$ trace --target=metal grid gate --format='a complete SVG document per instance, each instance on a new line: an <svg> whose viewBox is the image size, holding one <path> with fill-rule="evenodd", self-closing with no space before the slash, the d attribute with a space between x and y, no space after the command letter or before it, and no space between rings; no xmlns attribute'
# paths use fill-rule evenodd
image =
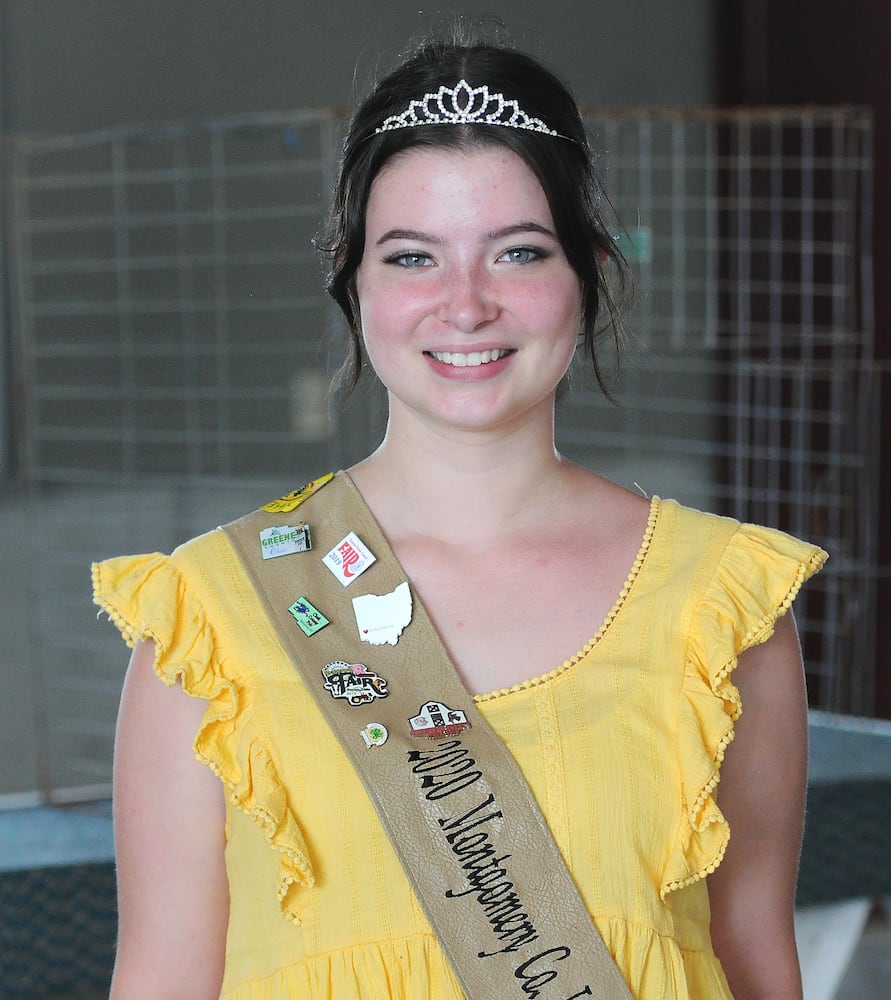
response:
<svg viewBox="0 0 891 1000"><path fill-rule="evenodd" d="M741 519L772 525L823 544L833 554L828 568L808 587L796 609L804 642L813 706L867 715L873 709L877 567L879 366L873 356L871 229L872 201L872 123L868 111L854 108L775 109L729 113L708 111L622 114L595 120L596 145L607 150L604 163L610 199L628 230L620 237L638 273L640 295L633 326L637 350L623 367L619 410L606 405L597 393L576 393L564 434L576 453L599 469L611 455L615 478Z"/></svg>
<svg viewBox="0 0 891 1000"><path fill-rule="evenodd" d="M108 781L113 721L123 668L121 649L108 626L97 626L84 581L88 561L118 552L165 549L325 469L345 464L375 443L382 411L373 390L325 419L324 393L340 329L320 291L321 271L310 243L326 208L340 123L319 113L244 118L153 130L134 129L14 143L12 154L16 359L23 402L22 451L30 488L31 676L37 686L40 792L58 799L101 789ZM862 111L811 109L738 114L638 112L589 118L608 194L626 228L615 233L638 275L633 344L618 379L619 408L605 402L580 371L562 405L560 444L566 453L626 484L795 532L827 545L834 557L799 607L814 700L821 707L868 713L873 657L877 482L870 300L871 123Z"/></svg>

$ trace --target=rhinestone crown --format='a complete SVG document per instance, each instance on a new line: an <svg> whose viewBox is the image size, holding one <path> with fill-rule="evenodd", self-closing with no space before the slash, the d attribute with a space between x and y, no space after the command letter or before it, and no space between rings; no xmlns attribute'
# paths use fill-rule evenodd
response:
<svg viewBox="0 0 891 1000"><path fill-rule="evenodd" d="M555 136L560 134L550 128L540 119L527 115L514 100L508 100L500 93L491 93L486 85L473 88L463 78L453 89L442 85L436 93L428 93L420 100L413 100L403 113L385 118L375 133L411 127L429 125L486 124L527 130Z"/></svg>

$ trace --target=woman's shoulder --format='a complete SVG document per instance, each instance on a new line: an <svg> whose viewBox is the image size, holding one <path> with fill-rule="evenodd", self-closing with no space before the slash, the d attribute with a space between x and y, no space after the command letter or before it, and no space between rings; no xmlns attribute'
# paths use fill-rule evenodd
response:
<svg viewBox="0 0 891 1000"><path fill-rule="evenodd" d="M787 609L802 584L820 569L828 557L821 547L783 531L684 505L675 499L637 495L617 485L601 482L592 485L607 528L614 535L613 551L630 551L635 539L644 538L637 562L646 564L650 590L666 601L670 593L685 606L684 619L716 615L753 626L765 616Z"/></svg>
<svg viewBox="0 0 891 1000"><path fill-rule="evenodd" d="M828 557L826 552L817 545L774 527L742 521L730 516L700 510L683 504L674 499L657 499L659 509L658 516L666 536L670 535L673 547L680 554L686 553L693 559L703 558L712 562L716 568L733 567L745 577L748 567L762 567L769 571L802 565L809 568L808 576L821 567Z"/></svg>
<svg viewBox="0 0 891 1000"><path fill-rule="evenodd" d="M592 532L602 533L612 539L625 537L629 540L639 539L653 506L653 500L641 490L628 488L599 474L582 467L573 465L566 470L563 491L567 501L567 511L589 537Z"/></svg>
<svg viewBox="0 0 891 1000"><path fill-rule="evenodd" d="M664 583L685 606L684 620L688 621L694 647L701 645L704 660L706 647L723 650L728 658L768 638L777 619L789 609L803 584L821 568L828 557L822 548L778 529L750 523L684 506L673 500L660 500L656 536L657 559L662 563Z"/></svg>

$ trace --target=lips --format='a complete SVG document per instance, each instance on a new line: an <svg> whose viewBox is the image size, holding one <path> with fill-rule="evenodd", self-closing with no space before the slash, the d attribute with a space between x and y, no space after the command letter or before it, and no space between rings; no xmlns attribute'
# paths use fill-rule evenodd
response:
<svg viewBox="0 0 891 1000"><path fill-rule="evenodd" d="M459 352L424 352L440 362L455 367L478 367L498 360L513 352L509 349L502 348L500 349L490 349L465 353Z"/></svg>

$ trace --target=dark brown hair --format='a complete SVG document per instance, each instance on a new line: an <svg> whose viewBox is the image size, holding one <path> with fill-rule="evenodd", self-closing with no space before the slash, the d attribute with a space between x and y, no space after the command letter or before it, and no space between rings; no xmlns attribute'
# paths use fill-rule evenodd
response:
<svg viewBox="0 0 891 1000"><path fill-rule="evenodd" d="M513 150L533 170L547 197L559 241L583 288L581 340L602 390L610 396L599 349L604 338L612 342L618 354L622 329L617 306L629 285L629 269L607 225L608 204L595 174L593 156L576 101L566 86L537 60L515 50L493 45L434 41L422 45L390 74L382 78L352 116L343 146L328 228L316 245L331 263L326 288L346 317L350 333L349 352L336 378L335 387L354 388L364 366L355 277L364 253L366 208L373 182L389 159L409 149L431 147L461 150L491 145ZM440 86L454 87L463 78L473 87L484 85L516 102L527 115L540 119L560 135L553 136L525 129L477 124L412 127L375 132L387 117L403 113L411 101L437 91Z"/></svg>

